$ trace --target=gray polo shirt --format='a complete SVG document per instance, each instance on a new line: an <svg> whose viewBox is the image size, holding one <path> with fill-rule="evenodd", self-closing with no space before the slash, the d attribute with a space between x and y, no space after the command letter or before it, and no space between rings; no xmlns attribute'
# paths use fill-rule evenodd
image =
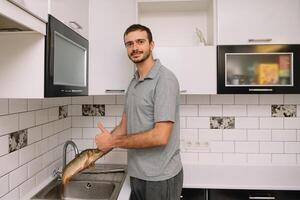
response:
<svg viewBox="0 0 300 200"><path fill-rule="evenodd" d="M127 119L127 133L130 134L149 130L153 128L156 122L166 121L170 121L174 122L172 132L167 145L163 147L158 147L142 149L128 149L128 173L130 176L145 180L154 181L166 180L176 175L181 170L182 166L180 156L180 128L179 107L180 101L179 88L179 84L177 79L173 73L162 65L158 59L157 59L148 74L144 78L143 80L139 80L138 72L135 73L134 77L130 83L126 94L124 111L125 111Z"/></svg>

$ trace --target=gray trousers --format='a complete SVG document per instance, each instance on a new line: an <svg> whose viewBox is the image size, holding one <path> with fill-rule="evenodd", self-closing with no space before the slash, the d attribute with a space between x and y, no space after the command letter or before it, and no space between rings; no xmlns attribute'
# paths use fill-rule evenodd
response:
<svg viewBox="0 0 300 200"><path fill-rule="evenodd" d="M147 181L132 177L130 177L130 183L131 189L130 200L179 200L181 194L183 182L183 170L181 170L177 175L169 179L162 181Z"/></svg>

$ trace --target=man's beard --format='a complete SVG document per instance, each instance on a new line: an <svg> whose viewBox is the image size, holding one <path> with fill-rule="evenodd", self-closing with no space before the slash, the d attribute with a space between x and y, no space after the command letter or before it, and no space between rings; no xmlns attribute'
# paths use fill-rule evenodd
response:
<svg viewBox="0 0 300 200"><path fill-rule="evenodd" d="M129 55L128 56L131 61L136 64L142 63L143 62L149 58L151 54L150 51L150 50L145 53L142 51L135 51L133 52ZM140 59L136 60L135 60L131 57L135 54L137 53L142 54L142 57Z"/></svg>

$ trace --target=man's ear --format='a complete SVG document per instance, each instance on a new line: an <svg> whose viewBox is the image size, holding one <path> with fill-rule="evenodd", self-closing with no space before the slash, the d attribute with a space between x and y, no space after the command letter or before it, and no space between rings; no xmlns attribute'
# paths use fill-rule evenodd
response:
<svg viewBox="0 0 300 200"><path fill-rule="evenodd" d="M155 46L154 42L153 40L150 44L150 46L151 52L153 50Z"/></svg>

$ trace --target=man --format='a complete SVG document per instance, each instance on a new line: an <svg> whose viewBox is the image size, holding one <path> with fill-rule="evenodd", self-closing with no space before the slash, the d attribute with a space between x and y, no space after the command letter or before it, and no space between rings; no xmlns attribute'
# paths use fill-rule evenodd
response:
<svg viewBox="0 0 300 200"><path fill-rule="evenodd" d="M179 148L180 144L179 125L179 85L177 80L173 73L163 66L158 59L154 60L152 53L154 46L152 39L152 34L149 28L138 24L134 24L127 29L124 34L124 41L127 51L129 59L136 64L136 72L128 88L125 99L125 107L120 124L110 133L100 122L98 125L102 133L97 135L95 139L98 149L107 152L114 148L124 148L128 149L128 173L130 177L131 193L130 200L179 200L181 192L183 180L183 174Z"/></svg>

